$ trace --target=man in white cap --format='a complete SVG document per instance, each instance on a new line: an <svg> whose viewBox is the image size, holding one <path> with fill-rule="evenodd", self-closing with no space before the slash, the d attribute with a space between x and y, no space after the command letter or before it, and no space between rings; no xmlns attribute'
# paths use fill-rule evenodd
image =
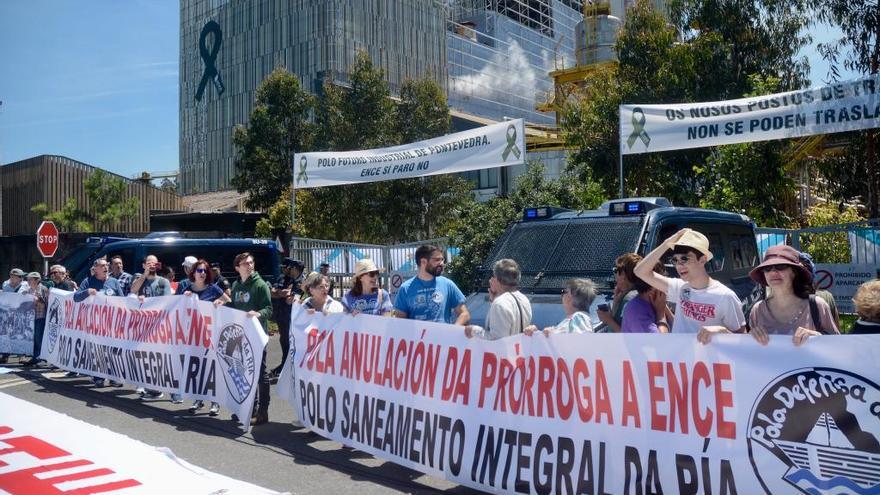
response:
<svg viewBox="0 0 880 495"><path fill-rule="evenodd" d="M183 262L181 266L183 267L185 273L178 284L177 290L175 292L176 295L183 295L189 288L191 284L190 277L193 267L199 260L195 257L190 255L185 257Z"/></svg>
<svg viewBox="0 0 880 495"><path fill-rule="evenodd" d="M709 342L714 333L743 333L746 329L746 323L742 310L741 301L732 290L710 277L705 266L714 256L709 249L709 242L705 235L692 229L685 228L672 235L639 262L633 272L651 286L665 293L668 301L676 303L674 323L671 329L671 333L696 333L699 341L704 344ZM655 272L653 268L668 251L672 251L671 261L681 278L666 277Z"/></svg>

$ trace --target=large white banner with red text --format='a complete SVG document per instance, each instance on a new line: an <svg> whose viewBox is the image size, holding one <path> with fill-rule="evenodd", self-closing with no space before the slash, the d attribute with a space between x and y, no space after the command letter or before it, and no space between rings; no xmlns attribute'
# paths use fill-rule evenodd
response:
<svg viewBox="0 0 880 495"><path fill-rule="evenodd" d="M170 296L149 298L140 303L137 298L94 295L76 303L73 293L52 289L48 305L41 357L59 368L171 393L178 393L188 398L216 401L246 421L250 418L263 351L268 340L258 320L243 312L199 300L194 296Z"/></svg>
<svg viewBox="0 0 880 495"><path fill-rule="evenodd" d="M880 478L880 336L822 336L794 348L790 337L772 337L769 345L761 346L749 336L720 335L708 346L699 345L693 335L610 334L513 336L499 341L466 340L462 327L364 315L309 315L294 307L293 350L277 386L304 423L316 433L411 468L487 491L529 493L641 494L878 493Z"/></svg>
<svg viewBox="0 0 880 495"><path fill-rule="evenodd" d="M0 392L0 493L15 495L86 494L221 494L233 495L278 493L257 486L204 470L177 457L168 449L153 447L120 434L84 422Z"/></svg>

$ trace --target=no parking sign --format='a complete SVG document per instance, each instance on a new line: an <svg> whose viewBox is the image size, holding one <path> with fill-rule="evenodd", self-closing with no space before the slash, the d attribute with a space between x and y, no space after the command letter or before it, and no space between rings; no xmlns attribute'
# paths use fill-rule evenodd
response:
<svg viewBox="0 0 880 495"><path fill-rule="evenodd" d="M816 276L815 281L817 289L830 291L833 295L840 313L854 313L855 309L852 303L852 298L861 284L876 278L877 274L877 267L873 265L861 264L816 264Z"/></svg>
<svg viewBox="0 0 880 495"><path fill-rule="evenodd" d="M814 282L818 290L830 290L834 283L834 276L832 271L824 269L819 270L817 269L815 278Z"/></svg>
<svg viewBox="0 0 880 495"><path fill-rule="evenodd" d="M396 298L396 295L404 281L417 275L418 272L414 271L391 271L389 275L389 292L393 303Z"/></svg>

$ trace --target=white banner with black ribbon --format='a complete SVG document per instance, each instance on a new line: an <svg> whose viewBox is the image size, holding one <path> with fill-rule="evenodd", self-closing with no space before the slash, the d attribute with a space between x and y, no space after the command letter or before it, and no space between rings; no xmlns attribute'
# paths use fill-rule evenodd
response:
<svg viewBox="0 0 880 495"><path fill-rule="evenodd" d="M309 188L390 180L452 173L523 164L525 160L525 139L524 120L517 119L404 145L378 149L338 152L315 152L295 154L293 162L294 184L296 188Z"/></svg>
<svg viewBox="0 0 880 495"><path fill-rule="evenodd" d="M726 101L679 104L629 104L620 106L620 149L622 154L634 154L798 137L874 128L880 126L880 97L880 76L876 76L810 89Z"/></svg>

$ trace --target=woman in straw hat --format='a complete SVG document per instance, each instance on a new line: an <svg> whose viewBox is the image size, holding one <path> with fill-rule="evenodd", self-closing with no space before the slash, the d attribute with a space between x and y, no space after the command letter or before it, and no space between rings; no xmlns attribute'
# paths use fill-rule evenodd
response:
<svg viewBox="0 0 880 495"><path fill-rule="evenodd" d="M361 313L376 315L391 315L393 307L389 293L383 289L379 287L379 270L371 259L365 258L356 263L352 289L343 296L342 303L346 311L354 315Z"/></svg>
<svg viewBox="0 0 880 495"><path fill-rule="evenodd" d="M317 272L311 272L305 279L302 284L302 288L309 296L302 303L311 315L317 311L321 311L325 314L336 313L342 313L344 309L340 302L332 298L329 294L329 289L330 283L328 277Z"/></svg>
<svg viewBox="0 0 880 495"><path fill-rule="evenodd" d="M749 318L752 336L761 344L768 344L770 335L791 335L795 345L802 345L809 337L824 334L839 334L831 309L824 300L813 295L812 274L800 263L799 254L793 247L785 245L770 247L765 254L762 263L750 272L750 277L756 282L771 289L769 297L756 303L751 312Z"/></svg>

